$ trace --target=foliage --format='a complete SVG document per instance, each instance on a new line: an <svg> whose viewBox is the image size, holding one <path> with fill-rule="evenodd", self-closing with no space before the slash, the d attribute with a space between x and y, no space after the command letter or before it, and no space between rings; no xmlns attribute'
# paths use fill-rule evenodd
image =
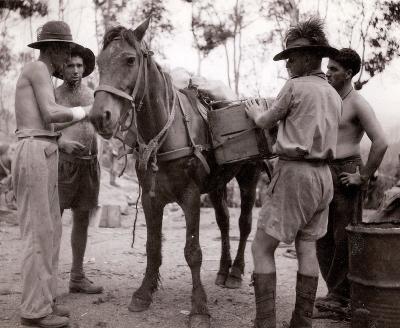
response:
<svg viewBox="0 0 400 328"><path fill-rule="evenodd" d="M400 3L396 1L386 1L380 6L380 10L373 16L371 24L374 30L374 35L368 38L368 42L372 50L370 57L364 61L364 66L365 70L372 77L379 73L383 72L386 67L395 57L400 55L399 47L400 49L399 40L397 34L400 27Z"/></svg>
<svg viewBox="0 0 400 328"><path fill-rule="evenodd" d="M0 2L0 17L4 15L7 11L11 11L18 12L20 16L24 19L31 17L36 14L41 15L39 16L44 16L48 14L48 7L46 2L42 0L4 0Z"/></svg>
<svg viewBox="0 0 400 328"><path fill-rule="evenodd" d="M376 0L372 1L364 0L354 0L352 10L353 14L346 15L340 30L339 34L347 37L348 41L347 47L356 48L361 48L360 57L361 55L362 65L358 80L353 84L357 90L361 89L371 78L385 70L387 66L395 57L400 55L399 46L399 38L397 32L400 27L400 3L396 0ZM353 41L358 41L361 45L359 46ZM337 0L339 7L343 4ZM367 73L367 78L364 73Z"/></svg>
<svg viewBox="0 0 400 328"><path fill-rule="evenodd" d="M239 96L239 88L244 49L242 36L252 18L248 4L245 8L243 1L236 0L234 6L226 10L220 10L215 1L209 0L192 2L192 17L191 26L194 39L194 44L199 56L199 62L210 54L214 50L220 47L224 49L227 68L227 78L229 86L233 85L235 93ZM197 72L200 73L200 66Z"/></svg>
<svg viewBox="0 0 400 328"><path fill-rule="evenodd" d="M103 37L105 31L114 25L116 25L120 18L120 14L124 12L128 3L128 0L93 0L95 13L96 37L99 48L101 48L100 44Z"/></svg>
<svg viewBox="0 0 400 328"><path fill-rule="evenodd" d="M150 25L146 33L146 39L148 43L150 49L156 48L159 49L159 46L154 46L153 42L157 37L161 37L165 38L165 34L171 34L174 28L169 17L165 2L166 1L160 0L142 0L140 5L136 6L132 16L133 16L133 24L137 24L142 21L151 16Z"/></svg>

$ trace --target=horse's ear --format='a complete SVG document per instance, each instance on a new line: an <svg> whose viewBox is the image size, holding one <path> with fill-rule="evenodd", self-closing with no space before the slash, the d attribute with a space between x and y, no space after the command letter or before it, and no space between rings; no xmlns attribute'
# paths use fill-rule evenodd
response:
<svg viewBox="0 0 400 328"><path fill-rule="evenodd" d="M149 26L150 20L151 20L151 16L150 16L142 23L133 31L135 36L138 39L136 40L142 41L143 38Z"/></svg>

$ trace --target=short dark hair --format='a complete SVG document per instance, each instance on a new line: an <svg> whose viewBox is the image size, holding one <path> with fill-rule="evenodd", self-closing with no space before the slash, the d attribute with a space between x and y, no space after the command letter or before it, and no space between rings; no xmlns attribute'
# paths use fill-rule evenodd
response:
<svg viewBox="0 0 400 328"><path fill-rule="evenodd" d="M337 55L336 55L330 58L337 62L341 65L341 66L347 70L350 69L352 70L352 77L353 77L360 71L361 65L361 59L357 52L350 48L342 48Z"/></svg>
<svg viewBox="0 0 400 328"><path fill-rule="evenodd" d="M83 61L84 57L81 51L78 50L74 48L71 51L71 55L69 56L74 57L80 57Z"/></svg>

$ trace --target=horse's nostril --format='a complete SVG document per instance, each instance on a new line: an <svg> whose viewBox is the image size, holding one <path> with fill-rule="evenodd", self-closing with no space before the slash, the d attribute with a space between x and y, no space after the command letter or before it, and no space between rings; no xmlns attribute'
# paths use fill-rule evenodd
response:
<svg viewBox="0 0 400 328"><path fill-rule="evenodd" d="M109 121L111 118L111 112L107 110L104 112L104 117L105 121Z"/></svg>

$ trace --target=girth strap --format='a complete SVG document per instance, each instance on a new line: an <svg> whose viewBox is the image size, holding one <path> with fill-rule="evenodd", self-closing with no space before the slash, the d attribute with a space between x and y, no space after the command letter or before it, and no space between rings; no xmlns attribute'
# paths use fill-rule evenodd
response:
<svg viewBox="0 0 400 328"><path fill-rule="evenodd" d="M180 92L177 92L179 104L179 106L181 109L182 113L184 117L184 121L185 125L190 141L193 151L194 155L201 161L208 175L211 171L206 159L202 153L204 149L202 145L196 145L192 135L188 124L190 120L188 114L187 114L183 105Z"/></svg>

